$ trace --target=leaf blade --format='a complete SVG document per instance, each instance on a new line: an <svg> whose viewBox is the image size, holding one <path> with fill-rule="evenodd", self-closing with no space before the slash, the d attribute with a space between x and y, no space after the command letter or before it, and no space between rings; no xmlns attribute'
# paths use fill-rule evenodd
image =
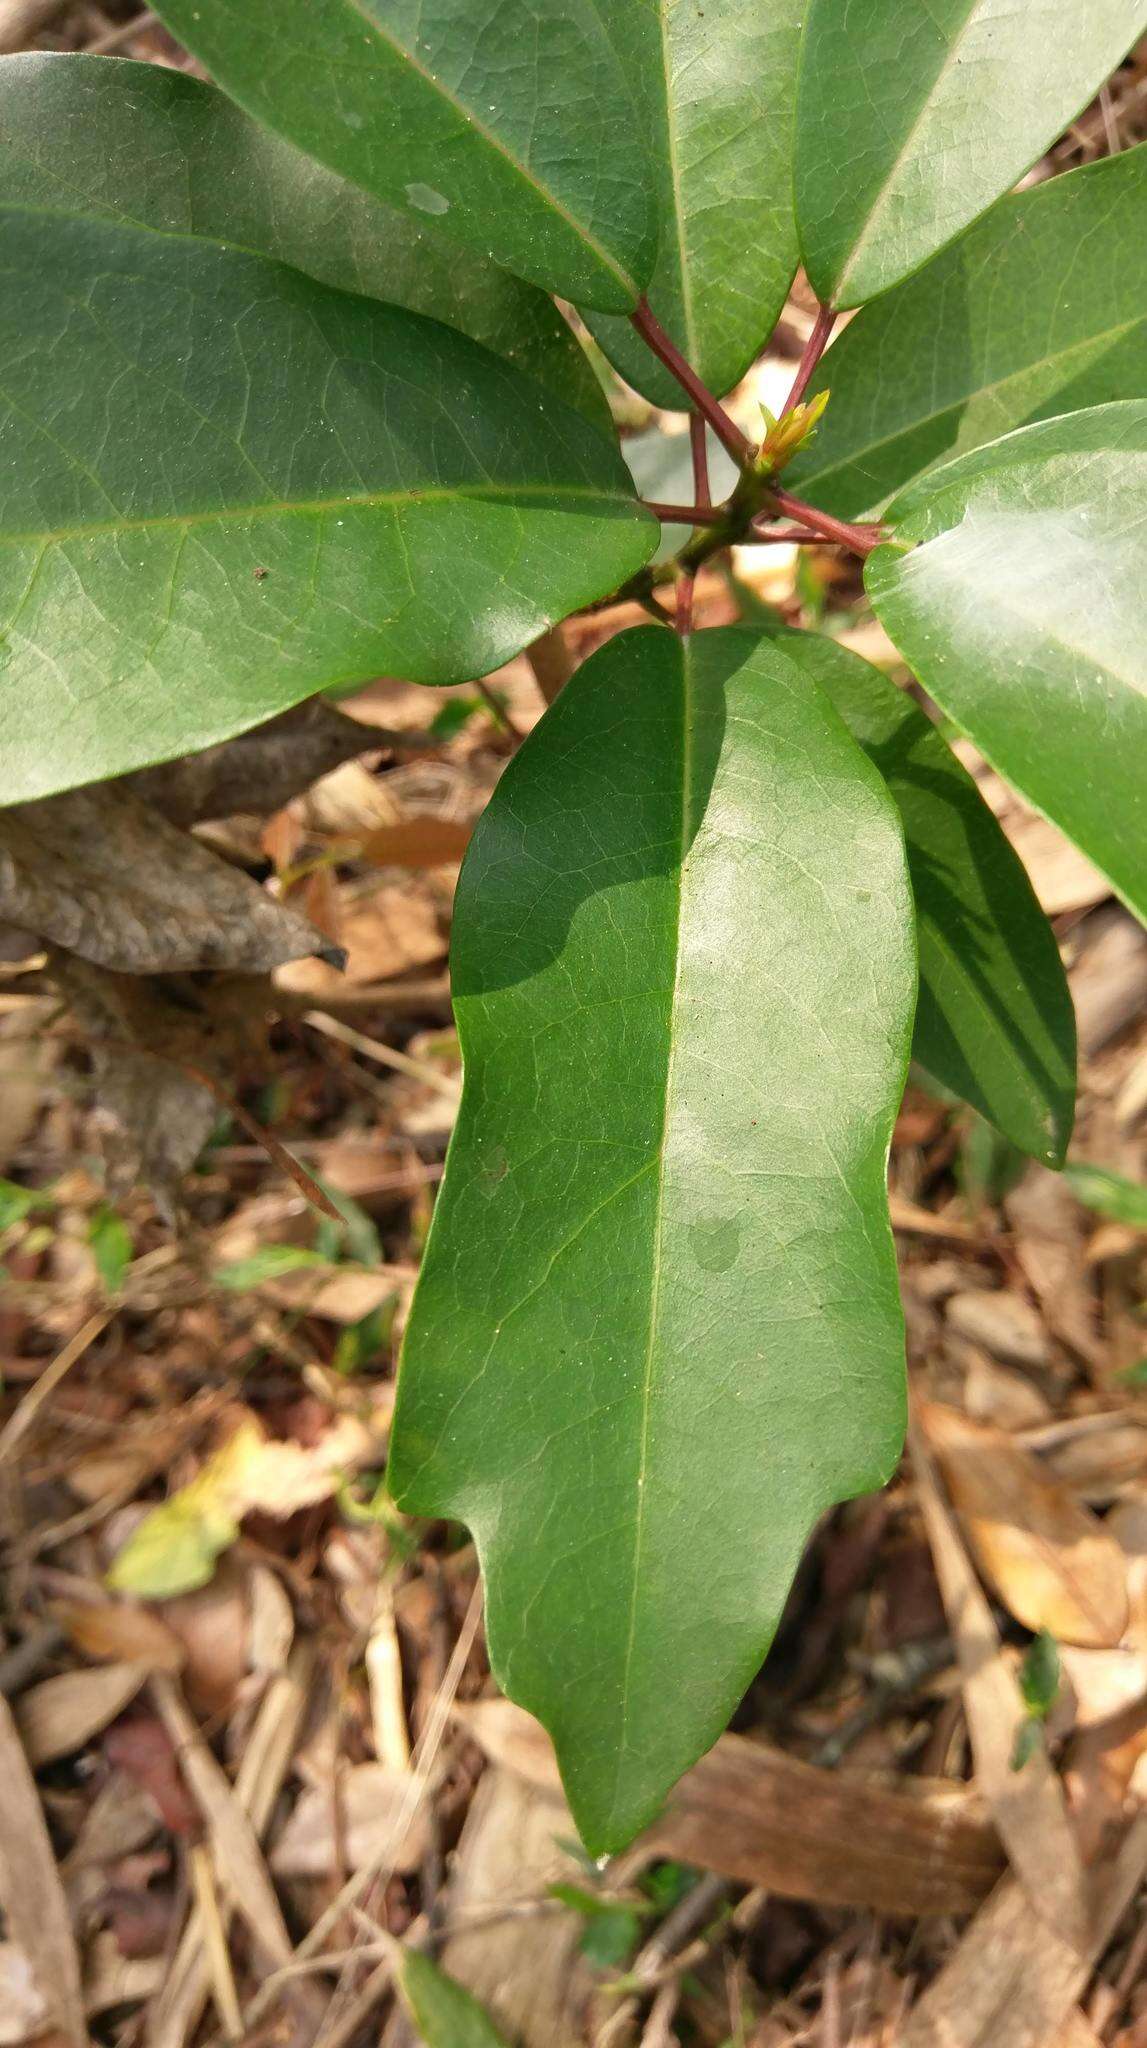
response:
<svg viewBox="0 0 1147 2048"><path fill-rule="evenodd" d="M811 389L832 388L832 398L813 442L797 456L789 473L793 490L842 517L871 514L921 472L1036 419L1105 402L1147 396L1147 271L1139 258L1147 196L1147 146L1063 174L998 202L983 219L910 278L861 311L835 342ZM930 346L937 331L943 331L943 349Z"/></svg>
<svg viewBox="0 0 1147 2048"><path fill-rule="evenodd" d="M809 681L759 636L731 629L697 635L687 648L655 629L622 635L581 668L517 758L475 834L460 885L453 971L467 1088L406 1343L390 1477L401 1504L468 1521L484 1564L491 1652L501 1685L551 1728L578 1825L595 1848L627 1840L722 1725L769 1641L808 1527L826 1501L877 1483L899 1452L903 1396L902 1336L883 1182L888 1139L903 1080L916 978L911 912L899 825L883 785ZM750 1587L730 1562L729 1517L748 1518L763 1554ZM845 1431L827 1422L847 1387L856 1407ZM810 1031L825 1060L806 1060Z"/></svg>
<svg viewBox="0 0 1147 2048"><path fill-rule="evenodd" d="M608 410L598 380L567 325L546 295L462 248L427 218L387 207L253 122L217 89L187 74L159 66L73 54L33 52L0 61L0 180L6 201L201 236L284 262L337 289L366 294L448 322L534 376L599 424L608 424Z"/></svg>
<svg viewBox="0 0 1147 2048"><path fill-rule="evenodd" d="M34 797L152 763L232 736L322 688L355 683L383 670L434 683L486 673L564 612L608 591L653 550L658 528L637 510L618 452L581 416L455 331L392 307L334 292L278 264L179 236L98 220L66 219L0 208L3 483L0 502L0 695L6 726L6 801Z"/></svg>
<svg viewBox="0 0 1147 2048"><path fill-rule="evenodd" d="M1142 0L1082 0L1066 14L1050 0L1030 0L1021 8L1006 0L942 0L938 7L905 10L898 0L872 0L860 18L847 0L812 0L806 32L798 97L796 190L804 260L811 282L824 302L848 307L872 299L910 274L1014 184L1087 102L1126 53L1147 22Z"/></svg>
<svg viewBox="0 0 1147 2048"><path fill-rule="evenodd" d="M1079 845L1136 915L1147 919L1147 679L1141 625L1141 595L1147 560L1143 537L1147 494L1147 402L1124 401L1037 423L958 459L917 482L889 508L896 536L868 559L865 582L880 619L930 694L1020 793Z"/></svg>
<svg viewBox="0 0 1147 2048"><path fill-rule="evenodd" d="M725 394L739 381L780 314L798 260L791 188L792 149L801 9L798 0L711 0L702 10L684 0L613 0L609 24L628 74L641 89L657 176L662 227L658 256L647 291L652 309L710 390ZM628 382L655 404L680 409L681 390L622 319L591 314L590 329ZM746 211L753 221L752 233L743 230Z"/></svg>
<svg viewBox="0 0 1147 2048"><path fill-rule="evenodd" d="M163 0L162 17L246 111L384 202L446 222L453 236L545 289L618 313L632 309L653 263L655 223L632 98L594 0L569 0L558 10L539 0L514 0L492 12L469 0L442 0L432 13L409 0L251 0L238 11L222 0Z"/></svg>

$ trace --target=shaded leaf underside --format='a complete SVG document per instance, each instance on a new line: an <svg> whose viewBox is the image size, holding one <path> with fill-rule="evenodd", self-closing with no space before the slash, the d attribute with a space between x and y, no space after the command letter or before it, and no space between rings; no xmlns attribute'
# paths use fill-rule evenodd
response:
<svg viewBox="0 0 1147 2048"><path fill-rule="evenodd" d="M1147 920L1147 644L1143 631L1143 594L1147 584L1147 402L1126 401L1038 423L933 471L890 507L895 539L869 556L865 580L880 619L931 695L1020 793L1060 827L1106 875L1132 911Z"/></svg>
<svg viewBox="0 0 1147 2048"><path fill-rule="evenodd" d="M913 1052L935 1078L979 1110L1019 1148L1053 1164L1061 1163L1072 1129L1075 1098L1075 1026L1071 997L1056 940L1017 855L974 781L915 702L874 668L823 635L789 632L779 637L787 655L816 679L886 782L901 815L916 907L920 979Z"/></svg>

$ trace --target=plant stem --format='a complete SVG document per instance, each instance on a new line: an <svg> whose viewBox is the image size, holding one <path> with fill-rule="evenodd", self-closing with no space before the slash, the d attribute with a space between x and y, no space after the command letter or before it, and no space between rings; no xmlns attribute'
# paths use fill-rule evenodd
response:
<svg viewBox="0 0 1147 2048"><path fill-rule="evenodd" d="M690 414L689 428L694 492L697 511L702 515L700 524L707 524L704 515L710 513L712 505L705 420L701 413L695 411ZM692 632L694 620L695 572L691 567L683 567L678 574L676 597L676 629L683 638Z"/></svg>
<svg viewBox="0 0 1147 2048"><path fill-rule="evenodd" d="M807 504L776 485L769 494L773 506L781 512L799 521L826 540L843 546L864 558L883 540L883 531L879 526L850 524Z"/></svg>
<svg viewBox="0 0 1147 2048"><path fill-rule="evenodd" d="M754 450L746 437L703 383L663 329L643 296L630 318L632 325L652 352L686 392L691 404L712 427L717 437L740 468L753 457Z"/></svg>
<svg viewBox="0 0 1147 2048"><path fill-rule="evenodd" d="M832 307L820 303L815 321L803 351L793 384L785 401L781 417L789 413L801 401L831 337L837 316Z"/></svg>
<svg viewBox="0 0 1147 2048"><path fill-rule="evenodd" d="M705 421L701 413L695 412L690 416L690 437L694 493L697 506L708 511L712 506Z"/></svg>
<svg viewBox="0 0 1147 2048"><path fill-rule="evenodd" d="M654 501L642 501L644 508L665 523L702 527L714 525L721 516L719 512L715 513L711 505L700 501L690 505Z"/></svg>

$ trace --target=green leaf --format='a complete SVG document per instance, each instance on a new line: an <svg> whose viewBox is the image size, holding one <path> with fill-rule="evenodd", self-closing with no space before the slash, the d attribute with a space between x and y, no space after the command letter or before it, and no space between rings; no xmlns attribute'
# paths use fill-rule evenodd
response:
<svg viewBox="0 0 1147 2048"><path fill-rule="evenodd" d="M865 579L880 620L935 701L1005 778L1081 847L1136 914L1147 918L1147 672L1143 601L1147 575L1147 403L1129 400L1037 423L931 472L890 507L896 538L869 556Z"/></svg>
<svg viewBox="0 0 1147 2048"><path fill-rule="evenodd" d="M905 0L810 0L799 87L796 154L796 202L805 266L822 301L849 307L874 297L914 271L1011 187L1091 98L1147 24L1145 0L996 0L933 0L933 4L905 6Z"/></svg>
<svg viewBox="0 0 1147 2048"><path fill-rule="evenodd" d="M582 417L467 338L408 312L330 290L279 264L184 237L97 219L67 219L0 207L0 444L0 708L5 732L5 802L36 797L194 750L240 732L320 689L390 671L424 683L485 674L567 611L609 591L651 553L659 529L636 508L618 450Z"/></svg>
<svg viewBox="0 0 1147 2048"><path fill-rule="evenodd" d="M814 441L794 461L787 481L801 496L848 519L870 513L927 467L1040 418L1113 400L1147 396L1147 266L1142 257L1147 214L1147 146L1063 174L999 202L979 223L913 277L861 312L834 344L811 389L831 387L832 399Z"/></svg>
<svg viewBox="0 0 1147 2048"><path fill-rule="evenodd" d="M641 1931L642 1920L652 1910L648 1905L607 1899L586 1888L566 1883L555 1883L548 1887L549 1895L579 1914L586 1923L578 1944L581 1952L591 1963L600 1968L617 1968L631 1955Z"/></svg>
<svg viewBox="0 0 1147 2048"><path fill-rule="evenodd" d="M598 379L563 318L546 295L457 244L430 219L385 206L253 122L213 87L172 68L68 54L30 53L0 61L0 184L6 203L99 215L176 234L190 234L277 258L336 288L365 294L444 320L508 359L602 425L609 413Z"/></svg>
<svg viewBox="0 0 1147 2048"><path fill-rule="evenodd" d="M625 1842L652 1816L675 1778L717 1737L770 1642L808 1529L828 1503L882 1483L898 1456L903 1420L903 1335L884 1187L887 1151L906 1066L916 983L912 907L899 822L883 784L807 674L761 635L730 628L679 639L654 627L617 637L579 670L511 763L473 837L458 889L452 971L466 1088L405 1343L390 1478L403 1510L468 1522L486 1571L488 1640L499 1684L550 1728L577 1823L594 1854Z"/></svg>
<svg viewBox="0 0 1147 2048"><path fill-rule="evenodd" d="M1072 1128L1075 1093L1075 1031L1072 1001L1055 938L1016 853L969 775L919 707L874 668L825 636L786 632L778 637L787 655L814 676L884 779L901 814L916 905L920 977L913 1052L930 1074L976 1108L1021 1149L1053 1165L1061 1164Z"/></svg>
<svg viewBox="0 0 1147 2048"><path fill-rule="evenodd" d="M507 2048L507 2044L487 2014L469 1992L438 1968L428 1956L406 1945L398 1947L395 1969L397 1987L426 2048Z"/></svg>
<svg viewBox="0 0 1147 2048"><path fill-rule="evenodd" d="M1077 1200L1084 1206L1111 1220L1128 1225L1135 1229L1147 1231L1147 1186L1117 1173L1082 1162L1071 1162L1064 1170L1064 1176Z"/></svg>
<svg viewBox="0 0 1147 2048"><path fill-rule="evenodd" d="M628 74L645 101L651 157L656 166L662 227L657 261L647 293L653 310L708 387L720 395L736 385L775 324L797 266L797 247L792 198L792 151L802 0L655 0L609 0L609 25ZM656 404L681 409L681 390L622 319L597 316L588 321L596 338L628 381Z"/></svg>
<svg viewBox="0 0 1147 2048"><path fill-rule="evenodd" d="M213 1276L218 1284L234 1292L251 1291L288 1273L307 1268L329 1270L329 1261L312 1250L287 1244L265 1244L245 1258L219 1266Z"/></svg>
<svg viewBox="0 0 1147 2048"><path fill-rule="evenodd" d="M633 307L651 272L656 246L656 219L637 108L595 0L500 0L435 0L283 0L163 0L161 16L245 110L335 171L418 221L429 216L463 243L539 286L601 310L624 313Z"/></svg>
<svg viewBox="0 0 1147 2048"><path fill-rule="evenodd" d="M35 1209L54 1206L56 1199L53 1189L30 1189L0 1177L0 1233L23 1221Z"/></svg>
<svg viewBox="0 0 1147 2048"><path fill-rule="evenodd" d="M117 1295L123 1283L133 1252L131 1233L124 1221L111 1207L103 1206L94 1213L89 1224L88 1241L101 1282L109 1296Z"/></svg>
<svg viewBox="0 0 1147 2048"><path fill-rule="evenodd" d="M1020 1672L1019 1683L1021 1695L1031 1717L1040 1722L1046 1720L1056 1702L1061 1684L1061 1666L1056 1640L1046 1628L1041 1628L1034 1637L1025 1654Z"/></svg>

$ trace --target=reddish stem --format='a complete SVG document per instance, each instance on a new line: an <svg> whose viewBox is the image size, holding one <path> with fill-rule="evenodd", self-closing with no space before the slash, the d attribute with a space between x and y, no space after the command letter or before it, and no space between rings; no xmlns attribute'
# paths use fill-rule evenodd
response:
<svg viewBox="0 0 1147 2048"><path fill-rule="evenodd" d="M690 417L690 434L694 495L697 506L711 511L712 501L709 474L706 428L704 418L695 411Z"/></svg>
<svg viewBox="0 0 1147 2048"><path fill-rule="evenodd" d="M801 357L795 378L782 410L782 418L793 410L802 399L831 337L837 316L832 307L821 304Z"/></svg>
<svg viewBox="0 0 1147 2048"><path fill-rule="evenodd" d="M763 532L753 526L745 537L745 543L752 545L789 543L799 545L825 545L824 537L806 528L797 527L785 528L773 528Z"/></svg>
<svg viewBox="0 0 1147 2048"><path fill-rule="evenodd" d="M717 437L739 467L744 467L752 458L754 450L746 437L703 383L663 329L643 296L630 318L635 330L687 394L691 404L712 427Z"/></svg>
<svg viewBox="0 0 1147 2048"><path fill-rule="evenodd" d="M770 494L774 505L783 513L802 523L826 540L836 543L863 557L868 555L883 539L882 529L875 526L850 524L807 504L779 487L773 487Z"/></svg>
<svg viewBox="0 0 1147 2048"><path fill-rule="evenodd" d="M690 505L652 501L642 501L644 507L664 523L697 526L711 526L718 521L710 504L700 502Z"/></svg>

